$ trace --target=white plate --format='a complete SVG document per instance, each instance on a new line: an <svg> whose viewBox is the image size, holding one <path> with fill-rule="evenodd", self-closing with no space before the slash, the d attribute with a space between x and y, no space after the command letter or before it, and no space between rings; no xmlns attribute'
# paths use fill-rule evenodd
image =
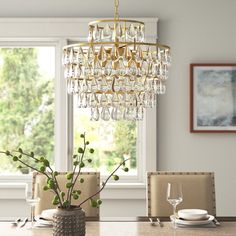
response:
<svg viewBox="0 0 236 236"><path fill-rule="evenodd" d="M34 217L36 218L35 219L37 223L44 225L52 225L53 223L53 221L41 219L39 218L43 216L39 215Z"/></svg>
<svg viewBox="0 0 236 236"><path fill-rule="evenodd" d="M209 217L206 216L208 216L208 212L206 210L198 209L183 209L178 211L178 216L183 219L188 220L193 220L191 221L198 220L205 220Z"/></svg>
<svg viewBox="0 0 236 236"><path fill-rule="evenodd" d="M214 216L210 215L208 215L209 218L205 220L195 220L193 221L180 219L176 219L176 223L178 224L185 225L203 225L211 223L214 218ZM172 215L171 214L170 219L173 220L174 216Z"/></svg>

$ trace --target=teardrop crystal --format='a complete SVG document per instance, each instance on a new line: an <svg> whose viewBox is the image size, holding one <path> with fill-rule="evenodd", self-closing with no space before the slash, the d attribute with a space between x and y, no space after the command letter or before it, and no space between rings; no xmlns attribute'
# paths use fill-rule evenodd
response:
<svg viewBox="0 0 236 236"><path fill-rule="evenodd" d="M101 81L101 91L103 92L107 92L109 88L108 87L107 80L106 82L106 77L103 77Z"/></svg>
<svg viewBox="0 0 236 236"><path fill-rule="evenodd" d="M110 113L108 107L103 107L101 113L101 119L105 121L108 121L110 118Z"/></svg>
<svg viewBox="0 0 236 236"><path fill-rule="evenodd" d="M95 57L94 56L94 52L93 47L89 47L87 53L87 61L89 64L93 64L91 63L93 62Z"/></svg>
<svg viewBox="0 0 236 236"><path fill-rule="evenodd" d="M101 62L105 62L107 59L107 54L103 46L101 46L98 53L98 58Z"/></svg>
<svg viewBox="0 0 236 236"><path fill-rule="evenodd" d="M125 67L123 59L119 59L118 65L117 72L120 76L124 76L126 73L126 67Z"/></svg>
<svg viewBox="0 0 236 236"><path fill-rule="evenodd" d="M101 34L99 33L101 33L99 28L98 25L96 25L93 32L93 37L94 41L97 41L95 42L100 41L101 37Z"/></svg>
<svg viewBox="0 0 236 236"><path fill-rule="evenodd" d="M95 78L93 77L90 84L90 88L91 92L96 92L98 90L98 86Z"/></svg>
<svg viewBox="0 0 236 236"><path fill-rule="evenodd" d="M106 94L102 94L101 98L100 99L100 103L101 107L104 107L108 105L108 100Z"/></svg>
<svg viewBox="0 0 236 236"><path fill-rule="evenodd" d="M93 75L95 76L99 76L97 77L101 76L102 72L102 68L100 62L97 60L96 60L93 67Z"/></svg>
<svg viewBox="0 0 236 236"><path fill-rule="evenodd" d="M110 60L108 61L107 61L105 66L104 69L103 74L109 76L112 74L113 64L111 60Z"/></svg>
<svg viewBox="0 0 236 236"><path fill-rule="evenodd" d="M102 32L102 40L108 41L109 40L110 40L112 36L112 32L109 25L107 24L106 24Z"/></svg>
<svg viewBox="0 0 236 236"><path fill-rule="evenodd" d="M94 121L98 121L99 120L99 116L100 116L98 107L94 107L96 108L91 108L91 120Z"/></svg>

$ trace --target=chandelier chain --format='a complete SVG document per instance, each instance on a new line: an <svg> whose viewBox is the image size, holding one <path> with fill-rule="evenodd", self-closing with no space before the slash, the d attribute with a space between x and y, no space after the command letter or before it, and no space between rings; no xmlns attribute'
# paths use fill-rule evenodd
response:
<svg viewBox="0 0 236 236"><path fill-rule="evenodd" d="M115 4L114 2L115 8L115 13L114 17L117 21L119 18L119 0L115 0Z"/></svg>

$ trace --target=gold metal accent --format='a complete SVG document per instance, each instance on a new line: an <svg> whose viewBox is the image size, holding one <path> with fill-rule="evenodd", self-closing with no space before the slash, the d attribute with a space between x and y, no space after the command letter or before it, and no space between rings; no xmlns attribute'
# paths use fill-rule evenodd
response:
<svg viewBox="0 0 236 236"><path fill-rule="evenodd" d="M99 23L105 23L110 22L117 23L121 22L128 23L134 23L138 24L145 25L144 22L134 20L126 19L103 19L99 20L93 21L88 24L89 26L93 26Z"/></svg>
<svg viewBox="0 0 236 236"><path fill-rule="evenodd" d="M86 46L91 46L108 45L106 46L113 45L117 45L117 42L82 42L80 43L68 45L62 48L64 49L68 49L77 47ZM149 46L154 46L162 49L166 49L170 50L170 47L166 45L157 43L153 43L139 42L119 42L119 44L124 46L128 45L132 45Z"/></svg>

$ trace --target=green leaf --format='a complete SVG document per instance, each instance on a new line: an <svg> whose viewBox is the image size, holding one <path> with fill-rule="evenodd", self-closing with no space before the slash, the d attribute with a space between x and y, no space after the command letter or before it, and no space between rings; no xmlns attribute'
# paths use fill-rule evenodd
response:
<svg viewBox="0 0 236 236"><path fill-rule="evenodd" d="M82 153L80 154L84 153L84 149L80 147L78 149L78 153Z"/></svg>
<svg viewBox="0 0 236 236"><path fill-rule="evenodd" d="M66 176L67 180L71 180L73 177L73 173L67 173Z"/></svg>
<svg viewBox="0 0 236 236"><path fill-rule="evenodd" d="M50 179L48 179L47 184L48 182L48 187L51 189L55 188L55 184L54 180Z"/></svg>
<svg viewBox="0 0 236 236"><path fill-rule="evenodd" d="M102 204L102 200L100 199L98 199L97 202L98 205L101 205Z"/></svg>
<svg viewBox="0 0 236 236"><path fill-rule="evenodd" d="M80 183L84 183L84 179L82 177L80 180Z"/></svg>
<svg viewBox="0 0 236 236"><path fill-rule="evenodd" d="M55 195L52 201L53 205L58 205L59 203L59 197L56 195Z"/></svg>
<svg viewBox="0 0 236 236"><path fill-rule="evenodd" d="M48 186L44 186L43 189L45 191L49 190L49 187Z"/></svg>
<svg viewBox="0 0 236 236"><path fill-rule="evenodd" d="M67 200L63 202L63 205L64 207L69 206L69 201Z"/></svg>
<svg viewBox="0 0 236 236"><path fill-rule="evenodd" d="M90 159L86 160L90 163L92 162L92 159Z"/></svg>
<svg viewBox="0 0 236 236"><path fill-rule="evenodd" d="M23 153L23 152L22 148L20 148L17 150L21 153Z"/></svg>
<svg viewBox="0 0 236 236"><path fill-rule="evenodd" d="M77 194L73 194L73 198L76 200L79 199L79 195Z"/></svg>
<svg viewBox="0 0 236 236"><path fill-rule="evenodd" d="M54 171L53 176L55 177L59 175L60 174L56 171Z"/></svg>
<svg viewBox="0 0 236 236"><path fill-rule="evenodd" d="M95 208L95 206L96 208L98 204L96 200L92 199L90 199L90 205Z"/></svg>
<svg viewBox="0 0 236 236"><path fill-rule="evenodd" d="M43 162L46 167L50 167L48 166L50 165L48 160L46 158Z"/></svg>
<svg viewBox="0 0 236 236"><path fill-rule="evenodd" d="M65 192L60 192L60 195L63 199L65 196Z"/></svg>
<svg viewBox="0 0 236 236"><path fill-rule="evenodd" d="M77 158L79 156L75 154L73 155L73 159Z"/></svg>
<svg viewBox="0 0 236 236"><path fill-rule="evenodd" d="M87 142L84 144L89 145L89 141L85 141Z"/></svg>
<svg viewBox="0 0 236 236"><path fill-rule="evenodd" d="M79 163L79 161L75 161L73 162L74 166L77 166Z"/></svg>
<svg viewBox="0 0 236 236"><path fill-rule="evenodd" d="M71 182L67 183L66 184L66 188L71 188L73 185L73 183L69 183Z"/></svg>
<svg viewBox="0 0 236 236"><path fill-rule="evenodd" d="M116 181L120 180L119 179L119 176L117 175L113 175L113 179Z"/></svg>
<svg viewBox="0 0 236 236"><path fill-rule="evenodd" d="M41 172L44 172L46 170L45 166L41 166L40 169Z"/></svg>
<svg viewBox="0 0 236 236"><path fill-rule="evenodd" d="M30 155L32 157L34 157L34 152L31 152Z"/></svg>
<svg viewBox="0 0 236 236"><path fill-rule="evenodd" d="M6 155L8 156L11 155L10 151L6 151Z"/></svg>
<svg viewBox="0 0 236 236"><path fill-rule="evenodd" d="M18 157L17 156L13 156L13 161L18 161Z"/></svg>
<svg viewBox="0 0 236 236"><path fill-rule="evenodd" d="M126 172L130 171L129 170L129 169L130 168L126 167L122 169Z"/></svg>
<svg viewBox="0 0 236 236"><path fill-rule="evenodd" d="M92 148L90 149L89 150L90 153L94 153L94 149Z"/></svg>
<svg viewBox="0 0 236 236"><path fill-rule="evenodd" d="M83 168L85 165L82 161L79 166L81 167L79 168Z"/></svg>
<svg viewBox="0 0 236 236"><path fill-rule="evenodd" d="M81 134L80 137L83 138L85 137L84 134Z"/></svg>

